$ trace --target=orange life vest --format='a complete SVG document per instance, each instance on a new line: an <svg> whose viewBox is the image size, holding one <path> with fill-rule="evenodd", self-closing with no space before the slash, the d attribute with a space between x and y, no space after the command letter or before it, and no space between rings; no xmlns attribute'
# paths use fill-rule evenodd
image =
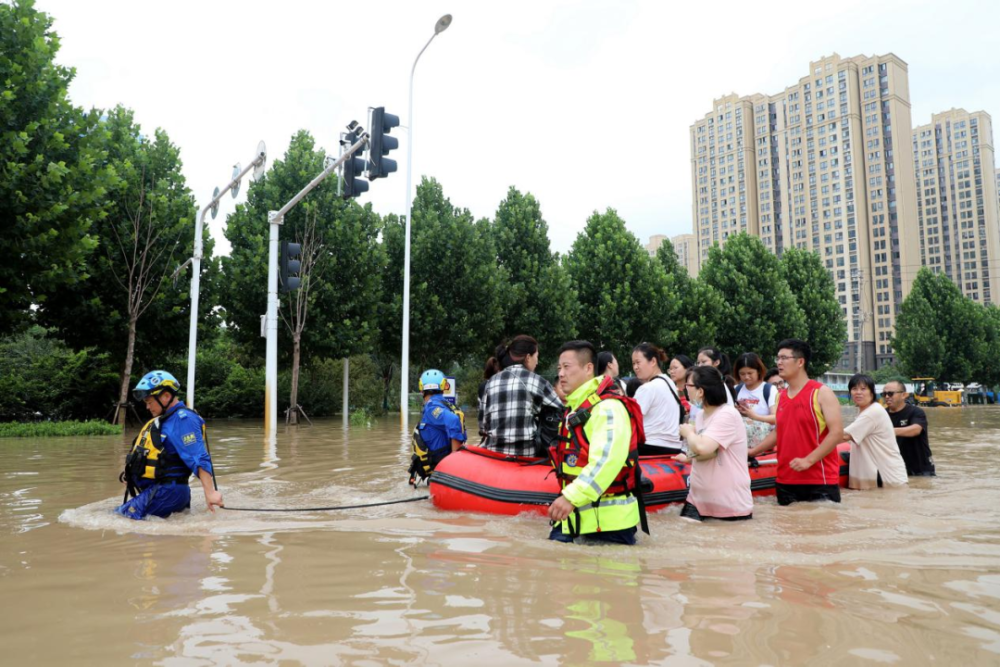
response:
<svg viewBox="0 0 1000 667"><path fill-rule="evenodd" d="M564 486L572 482L589 463L589 442L584 427L594 406L604 400L618 400L623 404L629 416L631 431L631 438L626 463L605 491L605 495L636 494L639 487L639 477L638 448L645 440L641 408L635 400L623 394L611 377L605 377L595 392L586 398L574 412L567 411L560 426L558 442L550 448L550 456L557 475Z"/></svg>

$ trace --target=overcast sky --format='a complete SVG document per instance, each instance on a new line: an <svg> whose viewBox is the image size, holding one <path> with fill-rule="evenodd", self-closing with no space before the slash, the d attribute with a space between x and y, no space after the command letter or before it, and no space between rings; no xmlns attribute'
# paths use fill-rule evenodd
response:
<svg viewBox="0 0 1000 667"><path fill-rule="evenodd" d="M1000 50L995 45L1000 3L841 0L837 3L757 2L670 3L664 2L411 0L402 2L200 1L37 0L37 8L52 15L63 45L57 60L78 70L70 92L75 104L88 107L130 106L146 132L161 126L181 149L186 177L201 206L230 177L233 163L251 161L258 140L266 141L270 161L283 156L293 132L306 128L328 152L336 153L339 132L352 118L364 122L368 106L384 106L405 124L410 66L441 14L452 13L455 21L422 56L415 79L414 182L423 174L436 176L454 205L469 208L476 217L492 217L511 184L540 200L554 250L566 252L594 209L616 208L643 244L653 235L691 232L689 126L711 109L712 100L726 93L775 93L808 73L808 63L835 52L844 57L892 52L908 63L914 124L927 123L931 113L955 107L1000 114ZM381 213L404 212L406 133L400 130L399 172L376 182L362 199ZM211 229L227 253L220 229L235 204L227 199Z"/></svg>

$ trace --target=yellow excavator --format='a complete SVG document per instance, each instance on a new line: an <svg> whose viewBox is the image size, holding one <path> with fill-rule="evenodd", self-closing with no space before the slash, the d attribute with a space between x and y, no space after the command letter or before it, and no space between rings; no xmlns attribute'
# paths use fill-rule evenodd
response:
<svg viewBox="0 0 1000 667"><path fill-rule="evenodd" d="M959 407L963 405L961 391L937 389L937 381L933 378L912 378L914 389L912 396L918 406L925 407Z"/></svg>

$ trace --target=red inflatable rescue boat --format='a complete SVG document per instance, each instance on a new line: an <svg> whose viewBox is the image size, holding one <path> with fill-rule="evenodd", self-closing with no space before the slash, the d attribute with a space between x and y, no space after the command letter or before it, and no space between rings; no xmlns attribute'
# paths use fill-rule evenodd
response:
<svg viewBox="0 0 1000 667"><path fill-rule="evenodd" d="M559 494L558 482L548 460L509 456L475 446L468 446L444 458L429 478L429 488L433 504L443 510L511 515L527 512L543 514ZM677 462L669 456L641 456L640 461L643 477L652 483L652 490L643 494L647 511L658 511L671 504L683 503L687 497L690 465ZM772 453L759 458L757 467L750 467L751 491L754 496L775 495L776 455ZM846 443L837 446L841 458L840 485L847 488L850 445Z"/></svg>

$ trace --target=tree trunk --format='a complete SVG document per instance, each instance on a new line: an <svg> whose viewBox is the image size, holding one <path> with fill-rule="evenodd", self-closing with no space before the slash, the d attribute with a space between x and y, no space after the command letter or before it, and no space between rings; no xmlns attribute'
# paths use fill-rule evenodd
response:
<svg viewBox="0 0 1000 667"><path fill-rule="evenodd" d="M393 365L391 361L387 367L383 367L382 373L383 385L383 410L387 412L389 409L389 397L393 375Z"/></svg>
<svg viewBox="0 0 1000 667"><path fill-rule="evenodd" d="M298 404L297 400L299 377L300 355L300 344L301 338L300 334L293 335L293 349L292 372L289 414L289 423L292 425L298 425Z"/></svg>
<svg viewBox="0 0 1000 667"><path fill-rule="evenodd" d="M124 426L127 416L126 411L131 373L134 360L134 350L136 334L137 317L130 317L128 339L127 353L120 386L120 390L118 404L115 411L114 424L119 424Z"/></svg>

